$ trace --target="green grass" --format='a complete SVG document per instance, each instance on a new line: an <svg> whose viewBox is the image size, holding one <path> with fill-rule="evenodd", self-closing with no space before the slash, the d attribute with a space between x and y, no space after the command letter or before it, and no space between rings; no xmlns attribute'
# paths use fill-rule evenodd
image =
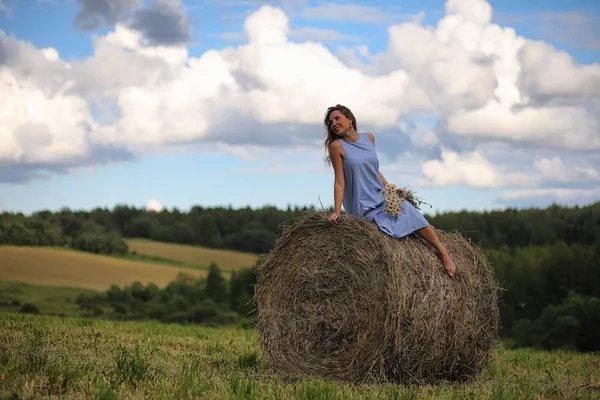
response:
<svg viewBox="0 0 600 400"><path fill-rule="evenodd" d="M81 294L94 295L100 293L92 289L65 287L46 286L10 281L0 281L0 310L7 311L18 311L25 304L31 304L38 308L41 314L56 315L78 316L82 314L82 311L74 300Z"/></svg>
<svg viewBox="0 0 600 400"><path fill-rule="evenodd" d="M564 351L546 352L530 350L508 350L499 348L494 351L491 364L473 383L452 385L447 383L434 386L406 387L391 385L362 386L309 379L292 381L280 378L270 372L259 348L255 331L231 328L212 328L141 322L122 322L1 313L0 318L0 398L26 398L37 397L114 399L121 398L176 399L193 398L229 399L280 399L284 398L309 399L472 399L591 399L600 397L600 370L598 354L576 354Z"/></svg>

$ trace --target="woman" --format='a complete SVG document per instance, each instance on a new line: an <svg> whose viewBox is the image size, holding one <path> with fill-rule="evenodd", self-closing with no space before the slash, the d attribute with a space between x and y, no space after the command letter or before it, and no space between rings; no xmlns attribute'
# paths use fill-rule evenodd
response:
<svg viewBox="0 0 600 400"><path fill-rule="evenodd" d="M334 212L327 218L334 226L339 223L342 203L347 212L355 216L364 217L377 224L382 231L393 237L400 238L415 233L433 245L438 252L449 276L455 276L456 266L445 248L439 240L432 227L418 210L408 201L403 201L401 213L396 217L383 212L384 203L381 191L388 182L379 170L379 164L375 146L375 139L372 133L358 133L356 119L351 111L346 106L338 105L328 108L324 121L327 131L325 146L328 150L328 155L325 160L333 166L335 176L334 187ZM407 195L402 189L398 189L404 199Z"/></svg>

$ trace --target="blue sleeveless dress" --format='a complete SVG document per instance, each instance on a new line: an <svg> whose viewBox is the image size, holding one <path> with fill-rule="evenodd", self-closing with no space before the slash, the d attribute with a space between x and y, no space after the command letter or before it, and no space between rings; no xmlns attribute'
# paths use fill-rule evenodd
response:
<svg viewBox="0 0 600 400"><path fill-rule="evenodd" d="M344 183L343 207L350 214L364 218L378 225L381 230L392 237L399 238L407 236L419 229L430 225L424 217L409 201L402 201L401 212L397 217L384 213L384 198L380 192L384 188L378 176L379 163L375 147L366 134L359 133L359 139L353 143L349 143L340 138L344 151L343 167L345 184Z"/></svg>

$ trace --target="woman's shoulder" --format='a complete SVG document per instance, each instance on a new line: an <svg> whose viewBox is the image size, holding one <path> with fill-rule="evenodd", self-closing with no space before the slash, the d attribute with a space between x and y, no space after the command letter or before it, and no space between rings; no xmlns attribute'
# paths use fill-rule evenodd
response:
<svg viewBox="0 0 600 400"><path fill-rule="evenodd" d="M331 142L328 147L330 151L339 151L343 149L341 141L341 139L337 138Z"/></svg>
<svg viewBox="0 0 600 400"><path fill-rule="evenodd" d="M375 143L375 138L373 133L369 132L365 132L365 134L370 140L374 145Z"/></svg>

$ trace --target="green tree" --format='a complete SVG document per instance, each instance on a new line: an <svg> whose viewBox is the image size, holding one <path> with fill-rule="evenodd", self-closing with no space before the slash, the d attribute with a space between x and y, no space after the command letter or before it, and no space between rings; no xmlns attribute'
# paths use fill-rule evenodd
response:
<svg viewBox="0 0 600 400"><path fill-rule="evenodd" d="M226 302L228 295L226 283L225 278L223 277L219 268L215 263L210 263L208 274L206 278L205 289L206 297L212 300L218 304L222 304Z"/></svg>

